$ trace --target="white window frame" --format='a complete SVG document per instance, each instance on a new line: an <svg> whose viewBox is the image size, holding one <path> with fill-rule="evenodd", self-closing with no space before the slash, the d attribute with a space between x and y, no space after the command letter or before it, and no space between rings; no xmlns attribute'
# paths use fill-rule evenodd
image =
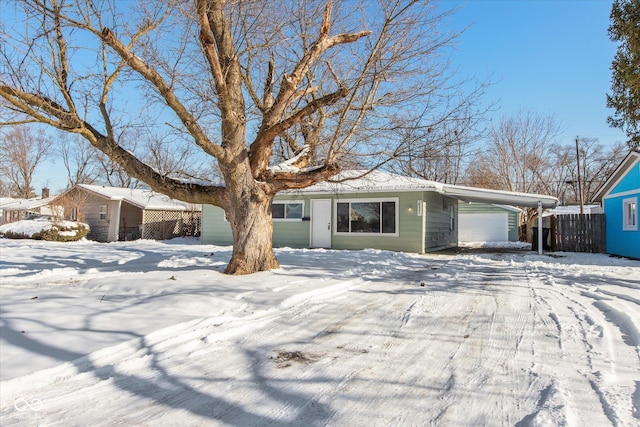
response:
<svg viewBox="0 0 640 427"><path fill-rule="evenodd" d="M638 231L638 197L634 197L630 198L623 199L622 204L623 217L622 219L623 231Z"/></svg>
<svg viewBox="0 0 640 427"><path fill-rule="evenodd" d="M102 205L99 205L99 219L102 220L108 221L108 205L104 204L100 204Z"/></svg>
<svg viewBox="0 0 640 427"><path fill-rule="evenodd" d="M370 237L398 237L400 224L399 219L399 198L357 198L353 199L334 199L333 220L333 234L339 236L350 236L357 237L355 236ZM349 203L349 210L351 210L351 203L382 203L384 202L395 202L395 233L373 233L353 232L349 231L345 232L338 231L338 203ZM382 217L381 219L381 225L382 223Z"/></svg>
<svg viewBox="0 0 640 427"><path fill-rule="evenodd" d="M275 222L298 222L303 220L304 216L305 209L305 205L304 200L277 200L272 202L272 206L277 204L281 204L285 205L284 210L285 218L271 218ZM286 218L287 210L287 205L291 204L297 204L301 205L301 218Z"/></svg>

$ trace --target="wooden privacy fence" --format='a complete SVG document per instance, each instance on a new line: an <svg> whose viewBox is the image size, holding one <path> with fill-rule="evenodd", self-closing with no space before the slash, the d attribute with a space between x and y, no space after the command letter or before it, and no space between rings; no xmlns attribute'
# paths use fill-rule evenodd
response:
<svg viewBox="0 0 640 427"><path fill-rule="evenodd" d="M553 251L605 253L606 249L605 242L605 218L604 214L567 214L565 215L559 215L553 218L551 224L551 247Z"/></svg>

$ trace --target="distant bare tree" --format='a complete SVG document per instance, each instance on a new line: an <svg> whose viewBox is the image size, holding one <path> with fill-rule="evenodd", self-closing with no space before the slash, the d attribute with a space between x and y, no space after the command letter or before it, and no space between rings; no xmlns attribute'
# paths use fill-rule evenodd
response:
<svg viewBox="0 0 640 427"><path fill-rule="evenodd" d="M465 178L466 184L487 188L493 188L501 190L528 193L542 192L547 188L545 184L551 169L551 153L556 145L561 126L553 116L544 116L528 111L522 111L515 115L502 117L499 121L489 128L487 141L485 145L479 149L471 165Z"/></svg>
<svg viewBox="0 0 640 427"><path fill-rule="evenodd" d="M406 140L421 140L421 143L406 143L406 149L398 153L396 160L391 166L393 170L405 175L414 176L429 180L452 184L458 184L467 165L471 152L471 147L480 137L481 128L486 110L475 106L486 86L482 85L477 88L473 99L469 98L464 110L454 112L445 120L435 124L428 119L425 126L413 126L404 130ZM419 119L416 123L422 123Z"/></svg>
<svg viewBox="0 0 640 427"><path fill-rule="evenodd" d="M132 188L139 188L141 184L139 180L130 175L120 164L100 151L96 155L96 159L98 164L98 168L100 172L100 178L97 183L113 187Z"/></svg>
<svg viewBox="0 0 640 427"><path fill-rule="evenodd" d="M35 129L25 125L14 127L3 135L0 136L0 174L7 180L11 195L20 198L28 198L35 197L33 186L33 178L36 169L49 154L51 141L42 128Z"/></svg>
<svg viewBox="0 0 640 427"><path fill-rule="evenodd" d="M601 144L597 138L591 138L585 137L579 139L581 181L584 202L588 202L595 194L598 189L609 177L614 170L628 153L628 147L623 144L617 144L608 148ZM565 187L563 192L567 203L579 203L577 163L575 146L571 144L566 147L568 163L569 164L568 173L563 182Z"/></svg>
<svg viewBox="0 0 640 427"><path fill-rule="evenodd" d="M92 184L98 181L100 173L98 168L99 164L97 157L98 153L88 142L79 136L69 134L61 133L58 142L58 151L67 172L67 187L70 188L77 184Z"/></svg>
<svg viewBox="0 0 640 427"><path fill-rule="evenodd" d="M464 184L509 191L541 193L555 196L564 204L579 203L578 186L578 163L574 140L562 145L558 143L559 125L553 116L543 116L530 112L522 112L513 117L504 117L495 125L490 128L488 141L475 155L464 177ZM607 148L595 138L579 138L580 166L584 201L588 201L599 187L610 175L627 153L626 145L620 144Z"/></svg>
<svg viewBox="0 0 640 427"><path fill-rule="evenodd" d="M211 180L212 176L211 171L205 172L205 168L199 156L194 150L193 145L176 145L171 138L158 135L146 139L143 143L143 149L147 152L144 156L145 162L156 170L162 175L186 181L193 180L205 181L206 180Z"/></svg>
<svg viewBox="0 0 640 427"><path fill-rule="evenodd" d="M10 187L9 186L5 181L5 180L0 178L0 197L9 197L11 193Z"/></svg>
<svg viewBox="0 0 640 427"><path fill-rule="evenodd" d="M124 166L106 153L96 149L95 154L99 176L98 183L114 187L129 188L138 188L145 185L133 175L130 174ZM118 134L114 134L114 139L118 142L118 146L131 153L138 151L139 141L146 136L140 129L134 129L127 126L122 129ZM151 168L147 163L145 166ZM141 154L140 158L145 158Z"/></svg>
<svg viewBox="0 0 640 427"><path fill-rule="evenodd" d="M81 222L85 222L86 216L86 208L90 199L90 194L85 191L81 191L76 188L73 188L59 196L55 200L55 204L54 209L57 215L61 216L68 220ZM62 211L61 212L57 210L58 208Z"/></svg>

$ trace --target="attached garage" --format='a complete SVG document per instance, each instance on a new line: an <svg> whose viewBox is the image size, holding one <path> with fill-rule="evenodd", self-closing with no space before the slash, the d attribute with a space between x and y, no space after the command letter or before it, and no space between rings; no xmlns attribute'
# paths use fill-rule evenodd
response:
<svg viewBox="0 0 640 427"><path fill-rule="evenodd" d="M497 242L518 241L518 217L522 210L509 206L479 203L459 203L459 242Z"/></svg>

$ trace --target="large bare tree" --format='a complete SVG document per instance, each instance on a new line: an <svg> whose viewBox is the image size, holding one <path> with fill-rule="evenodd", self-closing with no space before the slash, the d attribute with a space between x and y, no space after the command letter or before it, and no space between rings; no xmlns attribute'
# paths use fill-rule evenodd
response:
<svg viewBox="0 0 640 427"><path fill-rule="evenodd" d="M4 176L9 185L11 196L22 198L29 198L34 197L33 180L36 169L49 154L51 142L42 128L34 129L21 126L16 126L4 134L0 134L0 175Z"/></svg>
<svg viewBox="0 0 640 427"><path fill-rule="evenodd" d="M446 73L448 62L443 50L455 36L441 29L443 13L436 2L425 0L266 1L250 0L155 0L131 2L112 0L22 0L4 8L1 26L0 77L1 121L14 124L36 121L82 136L130 175L160 192L188 202L212 204L224 209L233 231L233 254L225 272L236 274L251 273L279 266L272 249L271 202L278 191L305 187L332 177L346 165L356 164L377 167L400 155L410 143L399 130L410 126L408 111L429 111L434 123L441 122L449 111L458 109L446 95L452 86ZM144 162L144 156L123 146L118 137L126 127L176 135L176 147L189 143L198 147L199 152L214 159L225 185L209 185L166 174Z"/></svg>

